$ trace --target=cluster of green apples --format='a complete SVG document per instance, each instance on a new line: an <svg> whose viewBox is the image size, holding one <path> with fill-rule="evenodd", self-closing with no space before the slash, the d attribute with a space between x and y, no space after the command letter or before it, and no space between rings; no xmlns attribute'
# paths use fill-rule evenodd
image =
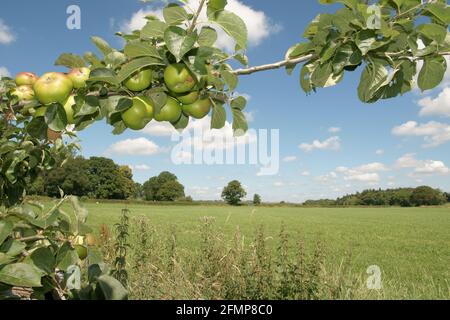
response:
<svg viewBox="0 0 450 320"><path fill-rule="evenodd" d="M18 73L15 79L17 87L11 92L22 102L31 102L36 99L42 106L36 109L33 115L35 117L45 116L48 104L59 103L64 106L67 118L68 124L74 124L74 112L73 107L75 104L75 99L72 93L74 89L79 89L85 87L90 74L90 68L74 68L67 74L56 72L52 72L46 73L40 77L33 73L27 72Z"/></svg>
<svg viewBox="0 0 450 320"><path fill-rule="evenodd" d="M201 119L208 115L211 109L211 102L209 97L202 96L198 82L186 66L181 63L168 65L164 71L164 81L166 86L169 91L166 103L157 113L151 100L144 96L137 96L133 98L133 105L122 114L122 119L127 128L134 130L142 130L148 123L154 119L159 122L169 122L173 124L177 123L183 115L197 119ZM124 84L129 90L136 92L144 91L150 87L153 79L153 71L150 69L145 69L140 71L128 79Z"/></svg>

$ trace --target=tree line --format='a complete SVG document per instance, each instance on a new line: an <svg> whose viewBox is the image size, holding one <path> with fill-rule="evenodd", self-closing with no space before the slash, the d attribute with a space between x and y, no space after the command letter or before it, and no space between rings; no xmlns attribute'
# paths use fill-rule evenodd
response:
<svg viewBox="0 0 450 320"><path fill-rule="evenodd" d="M445 193L438 189L427 186L422 186L415 188L402 188L382 190L383 189L374 189L366 190L352 194L346 195L335 200L330 199L310 200L304 202L304 206L398 206L407 207L422 206L441 205L450 202L450 193Z"/></svg>
<svg viewBox="0 0 450 320"><path fill-rule="evenodd" d="M138 183L133 180L133 176L132 169L128 166L118 165L111 159L103 157L92 157L88 159L81 156L73 156L68 159L61 161L59 166L49 171L44 171L34 182L29 184L27 193L31 195L36 195L52 197L59 197L62 191L67 194L94 199L112 199L116 200L133 199L141 199L149 201L160 201L193 200L189 197L185 198L184 186L180 183L175 175L169 172L163 172L157 176L151 178L143 184Z"/></svg>

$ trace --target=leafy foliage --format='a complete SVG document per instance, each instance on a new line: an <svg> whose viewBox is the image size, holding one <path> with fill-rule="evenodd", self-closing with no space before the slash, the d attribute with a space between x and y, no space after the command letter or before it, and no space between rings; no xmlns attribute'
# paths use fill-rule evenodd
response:
<svg viewBox="0 0 450 320"><path fill-rule="evenodd" d="M242 186L240 182L236 180L232 180L223 190L222 193L222 197L228 204L233 205L238 205L247 194L245 190Z"/></svg>
<svg viewBox="0 0 450 320"><path fill-rule="evenodd" d="M152 177L146 182L143 185L143 192L145 200L150 201L173 201L181 199L185 197L184 186L178 182L178 178L173 174L169 172L161 172L158 176Z"/></svg>
<svg viewBox="0 0 450 320"><path fill-rule="evenodd" d="M287 57L291 60L310 54L310 58L301 69L301 86L306 94L319 88L333 86L341 81L346 71L353 71L360 66L364 67L358 89L358 95L362 102L370 103L404 94L413 88L419 60L425 61L419 73L417 84L422 91L432 89L438 85L443 79L447 66L444 56L449 55L450 39L448 28L450 21L450 9L446 1L396 0L382 0L370 6L367 1L349 0L319 1L324 4L341 3L345 6L333 14L319 14L305 30L304 36L310 42L297 44L288 50ZM293 66L288 64L288 71L292 72Z"/></svg>

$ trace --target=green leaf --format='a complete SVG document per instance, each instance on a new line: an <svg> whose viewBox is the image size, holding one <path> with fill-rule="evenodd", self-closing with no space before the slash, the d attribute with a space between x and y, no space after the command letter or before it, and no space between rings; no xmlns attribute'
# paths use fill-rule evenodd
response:
<svg viewBox="0 0 450 320"><path fill-rule="evenodd" d="M5 240L8 236L9 236L13 229L13 225L10 221L4 220L0 220L0 246Z"/></svg>
<svg viewBox="0 0 450 320"><path fill-rule="evenodd" d="M444 27L437 24L431 23L427 23L429 24L424 24L420 25L416 28L417 32L423 35L429 39L430 40L434 40L440 44L441 44L445 41L447 34L447 28Z"/></svg>
<svg viewBox="0 0 450 320"><path fill-rule="evenodd" d="M7 265L0 270L0 282L10 285L14 286L29 287L41 287L41 276L39 272L31 265L24 263L16 263Z"/></svg>
<svg viewBox="0 0 450 320"><path fill-rule="evenodd" d="M388 71L381 62L375 60L373 63L368 64L364 71L362 73L358 90L358 95L361 101L368 103L370 102L374 102L374 98L378 90L383 86L387 84L388 76Z"/></svg>
<svg viewBox="0 0 450 320"><path fill-rule="evenodd" d="M237 87L238 83L238 77L225 68L221 68L220 73L224 81L228 87L230 91L232 91Z"/></svg>
<svg viewBox="0 0 450 320"><path fill-rule="evenodd" d="M426 5L425 10L427 11L440 21L445 24L450 24L450 7L447 5L443 3L430 3Z"/></svg>
<svg viewBox="0 0 450 320"><path fill-rule="evenodd" d="M91 40L101 53L105 56L106 56L115 50L111 48L109 44L103 39L99 37L95 36L91 37Z"/></svg>
<svg viewBox="0 0 450 320"><path fill-rule="evenodd" d="M66 271L68 267L72 265L76 265L78 261L78 255L75 249L71 247L70 243L66 242L60 248L56 257L56 264L57 268L62 269L60 270Z"/></svg>
<svg viewBox="0 0 450 320"><path fill-rule="evenodd" d="M45 139L47 135L47 128L48 128L46 123L44 117L36 117L38 118L33 118L26 128L27 133L31 135L33 137L39 139Z"/></svg>
<svg viewBox="0 0 450 320"><path fill-rule="evenodd" d="M115 72L113 70L106 68L98 68L91 71L89 81L93 83L98 82L103 82L108 83L112 85L117 86L119 85L119 82L117 81Z"/></svg>
<svg viewBox="0 0 450 320"><path fill-rule="evenodd" d="M423 66L419 74L418 80L418 84L419 88L423 91L432 89L439 85L442 81L444 77L447 68L447 64L445 58L441 56L437 56L435 57L429 57L425 58Z"/></svg>
<svg viewBox="0 0 450 320"><path fill-rule="evenodd" d="M219 12L214 16L212 20L221 26L225 32L235 40L237 44L241 49L245 49L247 46L248 36L248 32L247 27L244 21L240 17L233 13L224 10Z"/></svg>
<svg viewBox="0 0 450 320"><path fill-rule="evenodd" d="M80 56L73 54L68 53L64 53L59 56L55 63L56 66L63 66L67 67L71 69L74 68L78 68L85 67L86 65L85 61Z"/></svg>
<svg viewBox="0 0 450 320"><path fill-rule="evenodd" d="M167 23L157 20L151 20L145 25L141 31L141 38L144 39L160 39L164 38L164 33L167 27Z"/></svg>
<svg viewBox="0 0 450 320"><path fill-rule="evenodd" d="M244 114L239 108L232 108L233 119L233 123L232 126L235 136L241 136L245 134L248 130L248 124Z"/></svg>
<svg viewBox="0 0 450 320"><path fill-rule="evenodd" d="M45 119L48 126L51 130L59 132L64 130L66 128L67 124L67 116L65 110L62 105L58 103L55 103L48 106L47 109L45 116Z"/></svg>
<svg viewBox="0 0 450 320"><path fill-rule="evenodd" d="M127 300L128 298L128 294L126 290L119 281L112 277L107 275L102 275L97 278L98 283L104 295L106 300Z"/></svg>
<svg viewBox="0 0 450 320"><path fill-rule="evenodd" d="M172 124L175 129L180 130L185 129L188 125L190 120L188 116L187 116L183 113L182 113L180 118L177 122L173 123Z"/></svg>
<svg viewBox="0 0 450 320"><path fill-rule="evenodd" d="M185 30L179 27L172 26L167 28L164 34L164 38L166 45L169 50L174 56L179 63L186 53L192 49L194 45L197 40L197 33L192 33L188 34Z"/></svg>
<svg viewBox="0 0 450 320"><path fill-rule="evenodd" d="M197 40L200 46L204 46L209 47L214 45L217 40L218 36L217 31L214 29L210 27L203 27L200 32L199 36Z"/></svg>
<svg viewBox="0 0 450 320"><path fill-rule="evenodd" d="M164 65L160 60L153 57L143 57L131 61L131 62L124 64L121 69L117 76L117 81L122 82L124 81L136 72L146 67L158 65Z"/></svg>
<svg viewBox="0 0 450 320"><path fill-rule="evenodd" d="M163 13L164 19L168 24L173 25L178 25L182 23L187 20L188 20L188 15L185 9L182 7L176 4L170 4L163 9Z"/></svg>
<svg viewBox="0 0 450 320"><path fill-rule="evenodd" d="M124 52L126 56L127 56L131 59L148 56L160 59L161 58L155 46L151 45L150 43L146 43L139 41L132 41L128 43L127 43L124 49Z"/></svg>
<svg viewBox="0 0 450 320"><path fill-rule="evenodd" d="M247 100L242 96L240 96L232 100L230 104L231 108L235 109L244 110L247 104Z"/></svg>
<svg viewBox="0 0 450 320"><path fill-rule="evenodd" d="M54 272L55 266L55 258L50 248L39 248L35 250L34 250L31 255L26 258L25 261L34 266L43 273L46 274L50 274Z"/></svg>
<svg viewBox="0 0 450 320"><path fill-rule="evenodd" d="M211 124L211 128L214 129L221 129L225 126L226 120L226 111L222 104L219 104L219 103L215 101L212 113Z"/></svg>

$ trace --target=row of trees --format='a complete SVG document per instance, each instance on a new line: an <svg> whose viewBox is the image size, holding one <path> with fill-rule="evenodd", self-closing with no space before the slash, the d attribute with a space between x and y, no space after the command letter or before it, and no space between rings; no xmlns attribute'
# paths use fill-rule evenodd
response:
<svg viewBox="0 0 450 320"><path fill-rule="evenodd" d="M60 189L66 194L97 199L144 199L148 201L173 201L183 199L189 200L189 198L185 198L184 187L175 175L169 172L163 172L158 176L151 178L142 185L133 181L132 169L128 166L120 166L110 159L102 157L93 157L86 159L80 156L76 156L68 159L61 165L49 171L43 172L28 188L28 194L55 197L60 196Z"/></svg>
<svg viewBox="0 0 450 320"><path fill-rule="evenodd" d="M335 200L326 199L316 200L309 200L304 203L304 205L311 206L355 206L359 205L368 206L398 206L407 207L418 206L441 205L450 202L450 194L444 193L438 189L434 189L428 186L421 186L416 188L403 188L383 190L381 189L374 190L374 189L344 196Z"/></svg>

